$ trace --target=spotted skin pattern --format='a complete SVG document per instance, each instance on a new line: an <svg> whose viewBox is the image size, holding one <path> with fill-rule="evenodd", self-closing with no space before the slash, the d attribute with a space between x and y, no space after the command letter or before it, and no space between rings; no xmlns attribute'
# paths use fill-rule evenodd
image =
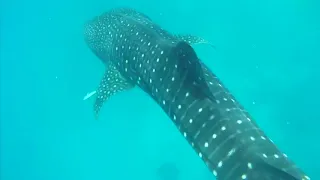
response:
<svg viewBox="0 0 320 180"><path fill-rule="evenodd" d="M124 8L111 10L85 24L85 40L91 50L106 65L106 72L97 91L96 101L94 107L97 117L104 102L114 94L138 86L158 103L171 119L185 138L205 163L215 177L220 180L309 180L310 178L282 153L257 125L252 118L236 100L212 72L197 56L191 45L201 43L209 43L201 38L189 35L173 35L163 29L147 16L132 9Z"/></svg>

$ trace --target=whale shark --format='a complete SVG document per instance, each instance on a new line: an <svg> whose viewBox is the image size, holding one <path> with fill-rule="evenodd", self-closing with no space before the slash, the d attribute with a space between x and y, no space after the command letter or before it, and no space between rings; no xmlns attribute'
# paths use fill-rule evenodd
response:
<svg viewBox="0 0 320 180"><path fill-rule="evenodd" d="M259 127L256 122L219 79L198 56L193 46L200 43L208 44L214 47L212 43L199 37L191 35L177 35L165 30L146 15L133 9L127 8L114 8L88 21L84 28L84 39L89 48L102 62L106 69L98 88L93 92L88 94L84 99L95 96L94 109L95 115L97 119L104 103L112 96L119 93L136 87L141 89L153 99L163 110L172 121L183 136L212 173L219 180L306 180L310 179L296 164L287 157Z"/></svg>

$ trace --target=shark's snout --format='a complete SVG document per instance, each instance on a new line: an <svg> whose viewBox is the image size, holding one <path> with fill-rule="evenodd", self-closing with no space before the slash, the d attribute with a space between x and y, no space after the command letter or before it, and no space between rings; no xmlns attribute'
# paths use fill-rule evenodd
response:
<svg viewBox="0 0 320 180"><path fill-rule="evenodd" d="M84 33L83 31L85 41L90 48L91 49L96 52L105 50L111 46L111 38L108 36L110 32L108 25L105 24L105 22L98 18L96 18L88 22L84 25Z"/></svg>
<svg viewBox="0 0 320 180"><path fill-rule="evenodd" d="M96 30L92 24L93 23L89 22L85 24L84 27L84 38L87 43L92 42L93 38L94 39L96 35Z"/></svg>

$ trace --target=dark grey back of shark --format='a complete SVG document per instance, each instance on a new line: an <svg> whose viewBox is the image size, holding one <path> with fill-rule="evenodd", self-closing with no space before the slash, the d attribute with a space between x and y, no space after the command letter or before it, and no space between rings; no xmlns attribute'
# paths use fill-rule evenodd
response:
<svg viewBox="0 0 320 180"><path fill-rule="evenodd" d="M95 112L98 114L104 102L112 95L137 85L153 98L169 116L183 135L216 177L220 180L310 180L307 176L287 158L285 154L281 153L271 140L267 137L250 116L210 70L197 56L195 50L189 45L204 41L200 38L189 36L176 36L172 35L158 26L148 16L130 9L117 9L108 12L92 21L86 27L86 41L95 54L105 63L107 69L98 89L95 105Z"/></svg>

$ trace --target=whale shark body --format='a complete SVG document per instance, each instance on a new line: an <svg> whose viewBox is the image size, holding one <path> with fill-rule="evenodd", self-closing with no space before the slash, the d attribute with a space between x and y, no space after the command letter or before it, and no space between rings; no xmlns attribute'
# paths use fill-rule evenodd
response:
<svg viewBox="0 0 320 180"><path fill-rule="evenodd" d="M119 8L110 10L88 22L85 26L85 40L92 52L102 61L106 68L105 73L95 94L94 112L97 118L104 102L113 95L123 91L138 87L151 96L166 113L192 147L218 180L309 180L310 178L282 153L257 125L253 119L236 100L224 86L221 82L198 57L192 45L202 43L211 44L202 38L190 35L175 35L163 29L144 14L128 8Z"/></svg>

